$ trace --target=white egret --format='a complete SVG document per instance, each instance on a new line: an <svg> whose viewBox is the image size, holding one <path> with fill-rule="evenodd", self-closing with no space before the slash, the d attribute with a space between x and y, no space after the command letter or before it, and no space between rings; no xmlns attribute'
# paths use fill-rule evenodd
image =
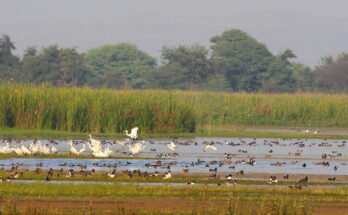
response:
<svg viewBox="0 0 348 215"><path fill-rule="evenodd" d="M105 153L109 155L110 155L114 152L110 150L110 144L108 144L108 146L102 151Z"/></svg>
<svg viewBox="0 0 348 215"><path fill-rule="evenodd" d="M177 147L175 143L174 142L170 142L172 143L167 144L168 148L173 151L175 151Z"/></svg>
<svg viewBox="0 0 348 215"><path fill-rule="evenodd" d="M108 157L111 155L107 153L106 153L103 151L100 151L96 152L92 152L92 155L96 157L105 157L103 158Z"/></svg>
<svg viewBox="0 0 348 215"><path fill-rule="evenodd" d="M31 154L31 152L28 148L23 145L21 145L21 149L24 155L25 154Z"/></svg>
<svg viewBox="0 0 348 215"><path fill-rule="evenodd" d="M30 150L32 154L36 154L39 153L39 146L36 142L32 141L34 142L30 143L29 147L29 151Z"/></svg>
<svg viewBox="0 0 348 215"><path fill-rule="evenodd" d="M51 149L51 153L56 154L58 151L56 147L54 146L52 146Z"/></svg>
<svg viewBox="0 0 348 215"><path fill-rule="evenodd" d="M71 141L68 142L68 143L70 146L70 150L72 154L78 155L84 152L86 148L85 149L85 144L83 144L83 148L82 148L79 150L78 150L73 146L73 142Z"/></svg>
<svg viewBox="0 0 348 215"><path fill-rule="evenodd" d="M98 152L101 151L101 142L92 138L92 136L90 133L89 137L90 137L89 141L90 140L89 148L94 152Z"/></svg>
<svg viewBox="0 0 348 215"><path fill-rule="evenodd" d="M138 131L138 127L135 127L131 129L131 133L128 133L128 130L123 131L127 134L126 135L133 139L137 139L138 137L137 133Z"/></svg>
<svg viewBox="0 0 348 215"><path fill-rule="evenodd" d="M134 146L128 145L130 152L134 155L138 153L144 149L145 149L145 148L144 144L143 146L141 142L138 142L133 145Z"/></svg>
<svg viewBox="0 0 348 215"><path fill-rule="evenodd" d="M212 145L208 145L206 146L205 146L203 150L204 152L209 149L217 150L218 149L214 146Z"/></svg>

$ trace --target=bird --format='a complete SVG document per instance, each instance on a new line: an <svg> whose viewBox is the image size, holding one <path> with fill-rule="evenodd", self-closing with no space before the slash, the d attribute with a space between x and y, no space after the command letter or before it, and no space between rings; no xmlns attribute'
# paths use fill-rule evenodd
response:
<svg viewBox="0 0 348 215"><path fill-rule="evenodd" d="M171 177L171 172L169 171L167 172L166 172L164 177L162 178L165 180L172 178Z"/></svg>
<svg viewBox="0 0 348 215"><path fill-rule="evenodd" d="M102 151L105 153L109 155L110 155L114 152L111 150L110 149L110 144L108 144L108 146Z"/></svg>
<svg viewBox="0 0 348 215"><path fill-rule="evenodd" d="M23 145L21 145L21 149L23 154L31 154L31 152L28 148Z"/></svg>
<svg viewBox="0 0 348 215"><path fill-rule="evenodd" d="M6 146L4 146L0 147L0 153L2 153L7 154L12 152L13 150L9 145L9 144L7 141Z"/></svg>
<svg viewBox="0 0 348 215"><path fill-rule="evenodd" d="M23 155L24 154L21 148L19 147L14 147L13 150L17 155Z"/></svg>
<svg viewBox="0 0 348 215"><path fill-rule="evenodd" d="M75 155L78 155L84 152L86 148L85 149L85 144L83 144L83 148L82 148L79 150L78 150L73 146L73 142L71 141L68 142L68 143L70 146L70 152Z"/></svg>
<svg viewBox="0 0 348 215"><path fill-rule="evenodd" d="M209 149L217 150L218 149L214 146L212 145L208 145L206 146L205 146L203 150L204 152Z"/></svg>
<svg viewBox="0 0 348 215"><path fill-rule="evenodd" d="M170 142L172 143L167 144L168 148L173 151L175 151L177 146L176 145L174 142Z"/></svg>
<svg viewBox="0 0 348 215"><path fill-rule="evenodd" d="M36 154L39 153L39 147L37 143L33 141L34 142L31 142L29 146L29 150L30 150L32 154Z"/></svg>
<svg viewBox="0 0 348 215"><path fill-rule="evenodd" d="M304 183L308 182L308 176L306 176L306 177L299 180L300 183Z"/></svg>
<svg viewBox="0 0 348 215"><path fill-rule="evenodd" d="M145 149L145 148L144 144L143 146L141 142L138 142L133 145L134 146L128 145L130 152L134 155L138 153L144 149Z"/></svg>
<svg viewBox="0 0 348 215"><path fill-rule="evenodd" d="M56 147L54 146L52 146L51 149L51 153L56 154L58 151Z"/></svg>
<svg viewBox="0 0 348 215"><path fill-rule="evenodd" d="M225 177L225 179L230 180L234 179L232 178L232 174L229 174L229 175Z"/></svg>
<svg viewBox="0 0 348 215"><path fill-rule="evenodd" d="M112 172L107 174L110 178L115 178L116 174L116 170L115 168Z"/></svg>
<svg viewBox="0 0 348 215"><path fill-rule="evenodd" d="M103 151L98 151L96 152L92 152L92 155L96 157L108 157L111 155L107 153L106 153Z"/></svg>
<svg viewBox="0 0 348 215"><path fill-rule="evenodd" d="M131 129L131 133L128 133L128 130L123 131L127 134L125 135L129 136L131 139L136 140L138 137L138 133L137 135L138 129L138 127L135 127Z"/></svg>
<svg viewBox="0 0 348 215"><path fill-rule="evenodd" d="M278 181L276 177L277 176L270 176L270 178L266 181L270 184L277 183Z"/></svg>
<svg viewBox="0 0 348 215"><path fill-rule="evenodd" d="M99 152L101 149L101 142L97 140L93 139L91 134L89 134L90 139L88 140L90 141L89 148L94 152Z"/></svg>

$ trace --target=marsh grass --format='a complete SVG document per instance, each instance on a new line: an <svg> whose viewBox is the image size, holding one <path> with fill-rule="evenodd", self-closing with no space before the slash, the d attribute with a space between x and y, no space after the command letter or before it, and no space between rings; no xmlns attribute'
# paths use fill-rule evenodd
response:
<svg viewBox="0 0 348 215"><path fill-rule="evenodd" d="M163 197L167 196L178 197L182 197L210 199L225 199L232 195L241 199L257 199L267 195L277 197L285 196L292 197L305 197L309 200L313 198L325 202L327 197L329 203L334 200L338 202L347 202L348 188L341 187L339 188L321 188L315 189L293 190L286 188L281 189L271 188L235 187L229 187L225 186L221 187L188 186L178 187L174 187L165 185L161 186L148 186L132 184L121 184L117 183L111 184L57 184L41 183L39 182L30 184L30 186L26 183L13 183L8 182L0 184L1 197L8 196L96 196L94 197L102 196L133 197Z"/></svg>
<svg viewBox="0 0 348 215"><path fill-rule="evenodd" d="M45 85L38 86L4 83L0 84L0 127L12 127L24 129L36 129L61 130L69 132L120 133L125 130L137 126L144 132L193 132L195 128L195 121L192 106L184 103L180 100L175 99L172 93L167 93L163 91L113 90L100 89L96 90L88 88L56 88Z"/></svg>
<svg viewBox="0 0 348 215"><path fill-rule="evenodd" d="M146 90L118 90L79 88L57 88L46 85L39 86L18 84L2 83L0 87L0 127L37 130L57 130L76 133L84 133L88 132L97 133L119 134L124 130L137 126L141 129L140 133L179 133L183 132L192 133L196 128L209 128L219 125L272 126L332 127L348 127L348 95L332 95L308 93L304 94L259 94L180 91Z"/></svg>
<svg viewBox="0 0 348 215"><path fill-rule="evenodd" d="M70 199L73 198L93 196L93 198L103 197L116 198L122 199L126 197L139 199L168 198L175 202L175 198L196 202L196 209L188 209L181 211L181 214L254 214L264 215L269 214L273 215L296 214L302 215L311 214L311 208L314 203L327 205L332 203L344 205L348 203L347 197L348 193L347 188L294 190L286 189L240 187L177 187L163 186L157 187L147 186L115 184L87 184L57 184L35 183L30 185L23 183L1 183L0 188L1 198L26 196L39 197L60 197L69 196ZM157 209L147 210L135 209L133 210L121 208L109 214L180 214L178 211L173 211L159 208ZM0 208L3 214L20 214L26 211L18 209L15 204L7 203L7 208ZM225 202L225 204L215 207L203 209L202 200L214 202ZM108 214L107 211L99 211L97 209L88 212L93 212L93 214ZM87 209L84 209L73 214L82 214L82 210L86 215ZM34 210L33 214L42 214L41 210ZM51 209L47 214L56 214ZM67 214L72 211L61 212Z"/></svg>

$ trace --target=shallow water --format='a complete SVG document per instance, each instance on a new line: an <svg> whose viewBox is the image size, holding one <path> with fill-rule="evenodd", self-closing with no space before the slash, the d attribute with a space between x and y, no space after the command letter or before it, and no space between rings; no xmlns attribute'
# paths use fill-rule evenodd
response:
<svg viewBox="0 0 348 215"><path fill-rule="evenodd" d="M162 160L162 163L177 162L177 165L171 165L170 172L177 173L182 173L183 168L188 168L190 173L216 173L209 170L217 168L217 173L234 173L242 170L248 173L267 173L314 174L348 175L348 162L347 158L348 146L347 140L296 139L258 138L207 138L178 139L175 141L183 143L189 141L190 145L177 145L175 152L179 156ZM43 169L47 169L51 168L56 169L69 169L80 170L80 167L76 166L77 163L87 166L87 171L92 169L99 170L110 171L116 166L118 170L135 170L139 169L143 171L154 172L154 171L163 172L168 171L167 167L159 167L151 169L145 167L145 164L152 164L159 158L156 158L158 154L174 153L165 145L173 140L165 139L154 139L152 140L145 140L145 150L138 154L139 157L144 157L153 158L153 160L135 159L46 159L39 158L35 159L16 158L12 159L0 160L0 168L9 169L14 163L25 164L28 166L20 166L19 169L35 169L37 164L41 163ZM128 147L115 144L110 146L111 150L116 151L113 156L122 155L122 152L129 153ZM69 153L69 147L66 141L59 141L57 147L60 154ZM231 160L232 164L219 165L219 161L226 160L224 153L230 153L235 155ZM205 153L203 150L207 142L214 142L217 150L208 149ZM241 161L253 156L256 162L254 166L241 162ZM337 157L333 159L322 159L322 154L328 154ZM317 165L313 163L329 161L329 166ZM199 158L202 162L198 165L191 166L191 162L196 162ZM25 140L22 145L28 146L33 140ZM284 163L280 166L271 165L277 162ZM298 152L302 154L298 156L288 153L295 153ZM49 144L47 140L40 140L44 144ZM83 147L81 143L74 147L79 148ZM92 153L88 150L82 154L89 154ZM337 166L337 171L334 170L334 166ZM213 161L217 161L217 163L208 163ZM5 144L0 142L0 146ZM10 145L15 146L15 142ZM305 163L306 167L301 166Z"/></svg>

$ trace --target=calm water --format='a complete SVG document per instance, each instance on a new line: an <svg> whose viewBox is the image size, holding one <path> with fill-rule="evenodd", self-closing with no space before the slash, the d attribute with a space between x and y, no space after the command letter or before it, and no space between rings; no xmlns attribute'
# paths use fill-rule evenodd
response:
<svg viewBox="0 0 348 215"><path fill-rule="evenodd" d="M182 170L188 168L190 173L209 173L211 169L217 168L217 173L233 173L243 170L249 173L262 173L317 174L348 175L348 159L347 161L348 140L294 139L279 139L271 138L267 139L239 138L192 138L190 139L178 139L177 142L186 143L190 145L177 145L175 152L179 155L162 161L162 163L177 162L176 164L171 166L171 171L175 173L182 173ZM80 170L80 168L74 165L78 163L87 166L87 171L91 169L109 171L117 165L117 170L141 170L151 172L165 172L169 169L162 167L148 169L144 164L152 164L157 161L157 156L161 154L174 153L165 145L173 140L165 139L154 139L150 141L145 139L145 149L136 156L143 157L154 158L149 160L135 159L29 159L9 159L0 161L0 168L9 169L15 163L22 163L27 165L19 168L26 169L35 169L37 164L42 163L42 168L47 169L51 168L58 169L69 169ZM110 145L110 149L115 151L114 156L126 155L121 152L129 152L128 147L116 144ZM69 146L67 141L59 141L58 147L58 153L69 153ZM226 160L224 153L230 153L234 155L229 164L219 165L219 161ZM203 149L207 142L214 142L217 151L210 149L204 152ZM242 160L246 160L253 156L256 162L254 166L241 162ZM327 154L336 157L332 159L322 159L322 154ZM314 163L323 162L329 162L329 166L317 165ZM202 162L198 165L191 166L191 162L196 162L199 158ZM31 142L31 140L26 140L23 144L27 147ZM271 165L277 162L283 163L281 166ZM81 143L74 146L78 149L82 147ZM49 144L47 140L40 140L44 144ZM92 153L88 150L82 154L89 154ZM298 157L294 153L302 153ZM333 166L337 166L336 172ZM11 146L17 145L12 142ZM0 143L1 147L5 143ZM302 167L305 162L306 167ZM66 163L66 167L61 165Z"/></svg>

